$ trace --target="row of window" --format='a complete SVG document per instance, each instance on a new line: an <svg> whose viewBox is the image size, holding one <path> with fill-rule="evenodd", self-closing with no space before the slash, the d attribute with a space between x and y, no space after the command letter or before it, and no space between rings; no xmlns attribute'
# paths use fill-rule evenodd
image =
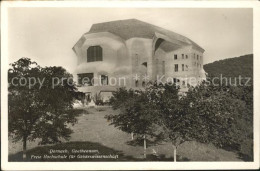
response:
<svg viewBox="0 0 260 171"><path fill-rule="evenodd" d="M90 46L87 50L87 62L103 61L103 52L101 47L99 46ZM196 58L197 57L197 60L201 60L202 58L202 56L196 55L194 52L193 56L195 60ZM188 55L187 54L185 55L186 54L181 54L183 60L184 58L188 59ZM176 54L174 54L174 60L177 60L178 59L178 55ZM138 55L136 58L136 63L138 63Z"/></svg>
<svg viewBox="0 0 260 171"><path fill-rule="evenodd" d="M173 82L175 83L179 83L181 81L179 79L173 78ZM135 82L135 87L139 87L139 82L137 79ZM146 86L146 82L144 81L141 82L142 87L145 87ZM184 82L183 80L182 85L185 85L185 81Z"/></svg>
<svg viewBox="0 0 260 171"><path fill-rule="evenodd" d="M196 62L194 64L195 68L197 65L197 68L202 68L202 65Z"/></svg>
<svg viewBox="0 0 260 171"><path fill-rule="evenodd" d="M181 71L188 71L188 65L181 64L181 69L182 67ZM179 68L178 66L180 65L176 64L174 66L174 71L177 72L178 72Z"/></svg>
<svg viewBox="0 0 260 171"><path fill-rule="evenodd" d="M94 82L94 73L81 73L83 74L78 74L78 84L81 85L93 86ZM100 75L100 81L101 85L108 85L108 76L106 75Z"/></svg>
<svg viewBox="0 0 260 171"><path fill-rule="evenodd" d="M186 59L184 58L188 59L188 55L181 54L183 60L184 59ZM176 54L174 54L174 59L177 60L178 59L178 55Z"/></svg>
<svg viewBox="0 0 260 171"><path fill-rule="evenodd" d="M182 59L188 59L188 55L187 54L185 55L186 54L181 54ZM177 60L178 59L178 55L176 54L174 54L174 60ZM202 56L197 55L197 60L202 60ZM196 55L194 52L194 59L196 59Z"/></svg>
<svg viewBox="0 0 260 171"><path fill-rule="evenodd" d="M195 60L197 56L197 60L202 60L202 56L196 55L194 52L193 57Z"/></svg>

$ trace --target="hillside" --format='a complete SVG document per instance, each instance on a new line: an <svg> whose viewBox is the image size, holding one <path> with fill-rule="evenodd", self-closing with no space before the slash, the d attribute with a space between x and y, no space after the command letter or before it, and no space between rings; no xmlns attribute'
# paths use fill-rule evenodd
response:
<svg viewBox="0 0 260 171"><path fill-rule="evenodd" d="M204 65L204 69L208 74L209 77L218 76L221 74L226 77L233 77L231 78L238 77L240 74L242 78L243 77L251 77L253 80L253 54L248 54L250 55L246 55L238 57L230 58L222 60L216 61L215 62Z"/></svg>

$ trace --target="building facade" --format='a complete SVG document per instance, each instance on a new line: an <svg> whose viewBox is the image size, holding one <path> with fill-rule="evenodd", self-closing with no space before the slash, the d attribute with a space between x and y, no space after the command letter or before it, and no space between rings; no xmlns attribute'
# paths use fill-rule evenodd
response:
<svg viewBox="0 0 260 171"><path fill-rule="evenodd" d="M114 90L120 87L143 89L147 82L156 80L163 83L173 81L180 84L182 92L186 90L189 84L196 84L202 79L205 79L205 73L203 69L203 57L204 49L191 40L183 36L168 30L134 19L122 20L93 24L89 31L82 36L74 46L73 49L77 56L77 67L74 74L77 79L78 86L79 91L86 93L86 95L102 94L106 101ZM191 83L189 78L193 79Z"/></svg>

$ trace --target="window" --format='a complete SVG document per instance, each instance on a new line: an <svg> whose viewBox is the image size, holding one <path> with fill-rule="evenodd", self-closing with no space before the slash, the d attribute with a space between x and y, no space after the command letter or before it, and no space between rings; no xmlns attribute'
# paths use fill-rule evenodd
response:
<svg viewBox="0 0 260 171"><path fill-rule="evenodd" d="M102 52L102 48L99 46L90 46L87 50L87 62L89 62L102 61L103 59Z"/></svg>
<svg viewBox="0 0 260 171"><path fill-rule="evenodd" d="M139 58L137 53L135 57L135 63L137 67L139 63Z"/></svg>
<svg viewBox="0 0 260 171"><path fill-rule="evenodd" d="M177 60L177 54L175 54L174 57L175 60Z"/></svg>
<svg viewBox="0 0 260 171"><path fill-rule="evenodd" d="M186 65L186 71L188 71L188 65Z"/></svg>
<svg viewBox="0 0 260 171"><path fill-rule="evenodd" d="M143 62L142 65L146 67L147 67L147 62Z"/></svg>
<svg viewBox="0 0 260 171"><path fill-rule="evenodd" d="M108 85L108 76L106 75L101 75L101 85Z"/></svg>
<svg viewBox="0 0 260 171"><path fill-rule="evenodd" d="M162 61L162 74L165 75L165 61Z"/></svg>
<svg viewBox="0 0 260 171"><path fill-rule="evenodd" d="M138 80L135 81L135 86L138 87Z"/></svg>
<svg viewBox="0 0 260 171"><path fill-rule="evenodd" d="M175 78L173 78L174 83L176 83L180 82L180 80Z"/></svg>
<svg viewBox="0 0 260 171"><path fill-rule="evenodd" d="M159 61L160 60L156 59L156 72L158 75L159 67Z"/></svg>
<svg viewBox="0 0 260 171"><path fill-rule="evenodd" d="M78 83L79 85L83 85L92 86L93 84L93 80L94 74L92 73L81 73L83 74L78 74Z"/></svg>
<svg viewBox="0 0 260 171"><path fill-rule="evenodd" d="M197 55L197 60L199 60L199 55Z"/></svg>
<svg viewBox="0 0 260 171"><path fill-rule="evenodd" d="M182 59L184 59L184 54L182 54Z"/></svg>
<svg viewBox="0 0 260 171"><path fill-rule="evenodd" d="M188 55L186 55L186 59L188 59Z"/></svg>
<svg viewBox="0 0 260 171"><path fill-rule="evenodd" d="M195 58L195 52L194 54L194 60Z"/></svg>
<svg viewBox="0 0 260 171"><path fill-rule="evenodd" d="M178 64L175 64L175 72L178 72Z"/></svg>
<svg viewBox="0 0 260 171"><path fill-rule="evenodd" d="M146 84L144 80L142 83L142 87L145 87L145 83Z"/></svg>
<svg viewBox="0 0 260 171"><path fill-rule="evenodd" d="M182 64L182 71L184 71L184 64Z"/></svg>

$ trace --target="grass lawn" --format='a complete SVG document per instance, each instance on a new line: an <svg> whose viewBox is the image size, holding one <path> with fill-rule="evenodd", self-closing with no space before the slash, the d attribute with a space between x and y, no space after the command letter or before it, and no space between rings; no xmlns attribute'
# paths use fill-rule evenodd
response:
<svg viewBox="0 0 260 171"><path fill-rule="evenodd" d="M98 110L94 108L87 109L87 112L78 117L78 123L72 127L74 132L71 135L70 142L66 142L50 146L39 146L37 142L28 142L27 160L30 161L144 161L143 154L143 146L133 142L131 139L131 135L123 132L110 125L108 121L103 117L107 114L110 114L114 112L110 107L103 107ZM186 142L177 149L178 161L241 161L235 152L226 151L222 149L218 149L212 145L203 144L195 142ZM159 144L149 144L148 141L147 156L146 161L173 161L173 150L170 144L165 143ZM21 142L17 143L12 143L9 139L9 161L22 161L22 146ZM65 154L67 158L61 158L64 154L50 154L51 149L65 149L69 150ZM44 155L61 155L57 158L44 158ZM72 150L90 150L90 152L81 152L73 153ZM76 155L76 157L68 159L69 155ZM42 156L39 158L34 158L34 156ZM90 156L96 156L91 158Z"/></svg>

